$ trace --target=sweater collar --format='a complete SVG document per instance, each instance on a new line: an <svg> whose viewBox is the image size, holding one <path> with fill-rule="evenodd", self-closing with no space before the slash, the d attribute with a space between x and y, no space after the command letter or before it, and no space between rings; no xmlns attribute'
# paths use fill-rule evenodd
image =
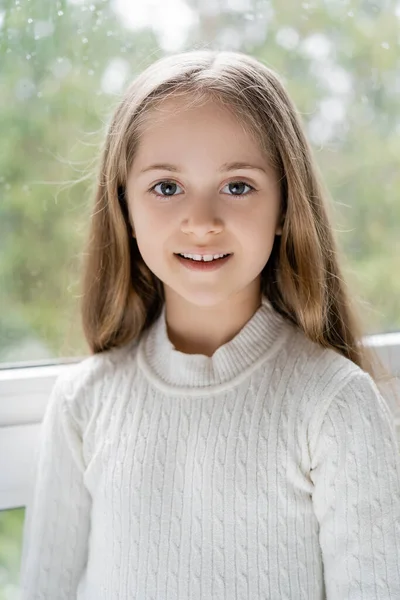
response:
<svg viewBox="0 0 400 600"><path fill-rule="evenodd" d="M198 396L229 389L244 379L275 351L286 336L287 330L287 321L274 310L268 300L264 296L261 305L233 339L219 347L211 357L200 354L187 354L176 350L168 337L164 305L158 319L143 333L138 346L138 364L149 380L165 393L176 395L180 394Z"/></svg>

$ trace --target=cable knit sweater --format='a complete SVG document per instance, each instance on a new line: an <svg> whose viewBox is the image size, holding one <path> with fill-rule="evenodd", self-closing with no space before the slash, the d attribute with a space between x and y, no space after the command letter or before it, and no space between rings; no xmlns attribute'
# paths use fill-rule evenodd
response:
<svg viewBox="0 0 400 600"><path fill-rule="evenodd" d="M314 344L264 302L234 338L210 356L178 352L168 338L164 311L138 342L90 357L68 368L54 386L43 421L35 484L25 522L21 578L22 600L258 600L400 600L400 454L391 411L368 375L337 353Z"/></svg>

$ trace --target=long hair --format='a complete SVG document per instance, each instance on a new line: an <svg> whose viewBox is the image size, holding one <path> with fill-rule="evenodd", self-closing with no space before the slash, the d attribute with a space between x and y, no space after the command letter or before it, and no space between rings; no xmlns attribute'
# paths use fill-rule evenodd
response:
<svg viewBox="0 0 400 600"><path fill-rule="evenodd" d="M195 50L162 58L143 71L129 86L116 109L108 129L102 154L83 267L81 313L84 334L92 354L126 344L136 338L157 319L165 301L162 282L151 272L142 259L132 231L125 194L125 186L146 119L152 110L167 97L182 95L191 103L216 100L233 112L258 141L263 152L276 170L280 183L283 224L282 235L276 236L271 255L261 274L262 292L278 312L302 330L308 338L324 347L335 350L374 376L372 353L362 343L362 332L341 272L337 247L328 213L328 193L323 185L298 113L278 75L255 58L242 53Z"/></svg>

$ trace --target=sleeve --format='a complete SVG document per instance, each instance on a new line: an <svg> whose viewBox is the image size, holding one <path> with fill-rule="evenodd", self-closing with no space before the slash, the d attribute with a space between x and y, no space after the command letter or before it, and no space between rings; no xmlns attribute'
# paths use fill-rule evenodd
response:
<svg viewBox="0 0 400 600"><path fill-rule="evenodd" d="M48 402L41 428L40 443L36 457L35 476L32 495L26 509L23 536L23 544L20 577L20 600L74 600L80 578L87 561L89 526L91 501L89 493L83 483L84 462L82 455L82 440L78 425L72 416L68 406L65 374L57 379Z"/></svg>
<svg viewBox="0 0 400 600"><path fill-rule="evenodd" d="M400 600L400 452L394 424L394 417L368 374L362 373L352 378L333 399L310 440L311 469L310 476L313 483L312 502L319 525L319 538L323 562L326 600Z"/></svg>

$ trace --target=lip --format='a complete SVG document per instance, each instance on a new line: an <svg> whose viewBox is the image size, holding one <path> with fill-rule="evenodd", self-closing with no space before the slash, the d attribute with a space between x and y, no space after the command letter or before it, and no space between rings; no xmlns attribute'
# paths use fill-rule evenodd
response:
<svg viewBox="0 0 400 600"><path fill-rule="evenodd" d="M182 257L178 255L175 255L178 261L187 269L192 271L203 272L214 271L223 267L226 263L230 261L232 254L229 255L221 259L214 261L199 261L189 260Z"/></svg>
<svg viewBox="0 0 400 600"><path fill-rule="evenodd" d="M209 249L205 250L193 249L195 250L185 250L174 254L188 254L204 256L207 255L230 254L232 254L233 253L222 250Z"/></svg>

